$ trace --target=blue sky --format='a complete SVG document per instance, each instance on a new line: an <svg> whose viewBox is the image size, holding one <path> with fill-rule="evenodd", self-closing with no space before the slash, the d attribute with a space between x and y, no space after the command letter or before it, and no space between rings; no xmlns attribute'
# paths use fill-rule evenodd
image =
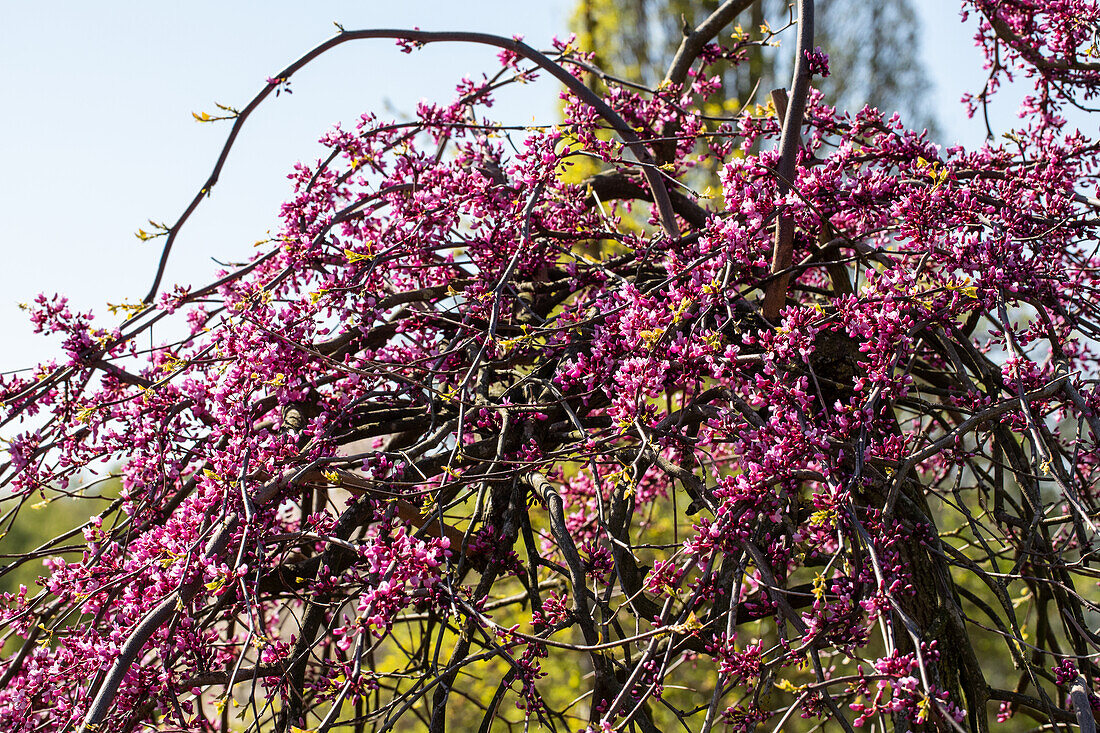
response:
<svg viewBox="0 0 1100 733"><path fill-rule="evenodd" d="M0 371L24 367L55 354L55 341L32 335L18 304L43 291L65 293L80 310L93 309L104 326L113 322L105 303L137 302L148 288L159 252L159 242L141 243L132 234L149 219L172 223L205 179L227 132L227 124L196 124L190 113L215 110L215 101L240 107L277 71L334 32L333 20L350 28L419 26L427 30L458 29L522 35L533 45L546 47L553 36L564 35L572 1L506 2L491 0L463 4L425 0L404 2L88 2L6 3L0 31L0 82L6 109L0 120L0 252L0 331L5 338ZM288 191L285 176L295 161L316 157L316 138L335 121L353 122L365 110L411 110L420 98L450 100L457 79L493 68L495 52L480 47L431 46L410 56L401 54L390 41L373 41L339 48L294 78L292 95L271 100L250 120L216 188L178 240L166 280L202 284L216 268L210 257L228 260L243 257L275 224L279 204ZM980 143L985 131L980 122L966 120L958 100L964 91L979 89L984 78L970 28L961 26L955 0L918 0L925 32L922 52L937 88L930 98L944 130L944 142ZM554 121L556 88L544 81L503 94L497 109L508 122ZM995 124L1005 130L1012 124L1016 100L1006 98L995 107Z"/></svg>

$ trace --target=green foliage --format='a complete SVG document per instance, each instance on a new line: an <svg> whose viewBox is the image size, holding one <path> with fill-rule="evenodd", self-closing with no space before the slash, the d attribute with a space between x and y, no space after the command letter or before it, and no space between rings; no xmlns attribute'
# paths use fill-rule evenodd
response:
<svg viewBox="0 0 1100 733"><path fill-rule="evenodd" d="M102 498L102 509L116 496L120 487L120 480L115 474L102 479L90 482L79 491L80 500L70 493L51 489L27 497L14 509L15 513L4 517L0 524L0 592L17 593L21 584L27 586L29 598L38 591L37 581L48 574L41 565L42 557L34 556L34 550L84 524L89 519L88 512L92 505L84 499L92 496ZM45 556L54 557L62 555L64 546L72 546L77 557L86 547L82 535L77 530L70 539L61 541Z"/></svg>

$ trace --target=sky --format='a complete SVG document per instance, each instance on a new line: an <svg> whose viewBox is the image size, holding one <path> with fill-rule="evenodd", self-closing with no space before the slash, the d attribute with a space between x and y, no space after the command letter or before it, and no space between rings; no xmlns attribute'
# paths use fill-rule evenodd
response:
<svg viewBox="0 0 1100 733"><path fill-rule="evenodd" d="M115 324L106 303L139 302L152 281L162 239L143 244L133 234L150 219L172 224L206 179L229 129L228 124L198 124L192 112L216 112L215 102L241 107L281 68L335 32L334 21L347 28L420 27L426 30L472 30L523 36L532 46L547 47L554 36L565 36L571 0L443 2L436 0L329 2L195 0L189 3L144 1L17 3L7 0L0 30L0 88L6 112L0 117L0 335L0 371L24 368L59 354L56 341L33 334L19 305L41 292L66 294L78 310L94 310L100 326ZM317 138L336 121L350 126L368 109L387 116L414 109L419 99L450 101L456 81L494 68L496 51L482 47L432 45L411 55L401 54L390 40L350 43L327 54L292 79L292 93L265 102L245 127L216 188L178 238L165 281L203 285L219 267L210 259L240 260L275 229L279 205L290 189L285 176L296 161L317 158ZM980 90L984 77L979 52L972 46L973 27L960 25L957 0L916 0L924 27L922 55L935 86L927 103L934 105L946 143L981 144L985 126L966 119L958 100L964 92ZM521 124L556 120L556 86L546 79L502 94L496 109L502 120ZM1009 130L1020 94L1007 93L994 108L994 126Z"/></svg>

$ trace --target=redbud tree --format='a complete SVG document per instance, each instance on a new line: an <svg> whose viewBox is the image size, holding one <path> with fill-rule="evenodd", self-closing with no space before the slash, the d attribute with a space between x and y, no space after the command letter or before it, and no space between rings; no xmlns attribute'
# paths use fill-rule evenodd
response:
<svg viewBox="0 0 1100 733"><path fill-rule="evenodd" d="M1097 142L1065 122L1067 108L1089 109L1100 92L1100 4L1092 0L967 0L990 71L986 87L968 100L973 114L1010 78L1028 87L1019 129L976 149L946 148L878 109L835 110L813 87L829 71L827 51L813 44L813 0L797 0L787 28L745 32L735 22L751 0L729 0L685 37L663 82L654 90L605 74L567 41L541 53L520 40L473 33L345 29L274 76L245 108L225 111L233 130L208 180L176 223L141 235L164 241L160 270L145 302L116 327L102 327L59 297L40 296L31 311L37 329L63 338L64 357L1 383L8 451L2 473L5 528L33 522L42 500L76 503L88 520L31 550L5 557L3 571L45 564L38 586L1 596L0 727L6 731L262 731L519 730L587 731L834 730L1095 729L1098 601L1098 253ZM253 258L205 287L162 287L163 265L188 218L210 192L251 112L288 86L296 72L334 47L386 38L410 52L427 43L479 43L499 48L500 67L401 122L368 115L323 137L326 157L294 167L277 237ZM707 117L695 103L721 86L708 69L780 40L794 73L790 90L760 91L732 117ZM533 79L562 91L560 123L523 129L492 121L493 98ZM168 325L173 340L149 343L153 324ZM116 491L95 488L109 470L120 474Z"/></svg>

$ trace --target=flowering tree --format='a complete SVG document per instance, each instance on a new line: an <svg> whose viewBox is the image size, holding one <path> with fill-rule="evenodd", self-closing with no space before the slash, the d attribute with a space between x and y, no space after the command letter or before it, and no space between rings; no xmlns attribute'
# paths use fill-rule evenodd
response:
<svg viewBox="0 0 1100 733"><path fill-rule="evenodd" d="M1012 73L1035 84L1019 130L978 150L944 149L877 110L840 111L823 103L811 80L829 73L826 52L813 44L813 0L799 0L792 28L793 86L730 120L705 117L692 101L714 90L709 64L743 59L760 41L728 28L750 1L729 0L685 38L662 85L647 90L609 78L602 98L584 82L601 72L565 42L544 55L518 40L468 33L344 30L275 76L246 108L226 111L234 128L211 176L177 223L139 235L165 239L161 270L179 232L210 189L248 115L312 60L341 43L389 37L411 52L426 42L475 42L499 47L501 69L480 81L463 81L452 104L422 104L411 122L383 122L372 115L324 137L327 158L295 167L280 234L263 253L204 288L154 288L121 326L101 329L59 297L39 297L31 317L42 332L63 334L66 358L0 384L11 442L3 475L6 526L34 520L30 507L43 499L85 503L89 520L7 563L46 562L41 587L2 596L5 647L0 669L0 728L7 730L273 730L510 729L688 731L878 726L878 730L981 730L1030 718L1058 729L1094 730L1097 637L1098 369L1096 142L1066 125L1062 108L1088 105L1100 90L1095 44L1100 4L1084 0L970 0L992 75L974 110ZM501 87L539 74L563 83L564 123L513 129L490 121L486 110ZM152 324L174 324L176 340L146 348ZM117 493L94 488L109 465L122 473ZM600 173L581 179L569 167L583 158L600 162ZM695 192L703 171L718 171L721 191Z"/></svg>

